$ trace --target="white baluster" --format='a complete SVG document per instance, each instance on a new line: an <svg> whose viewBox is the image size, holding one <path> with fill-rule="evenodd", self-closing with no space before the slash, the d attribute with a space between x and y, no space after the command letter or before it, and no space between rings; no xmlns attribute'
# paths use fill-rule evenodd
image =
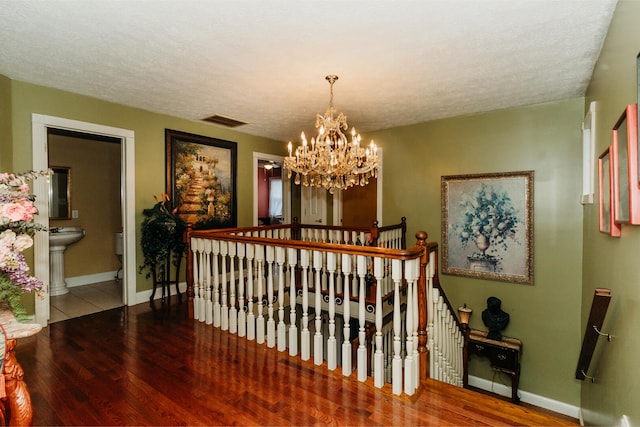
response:
<svg viewBox="0 0 640 427"><path fill-rule="evenodd" d="M332 252L327 252L327 268L329 275L329 336L327 344L327 366L329 370L335 370L337 366L337 344L335 334L335 284L336 258L336 254Z"/></svg>
<svg viewBox="0 0 640 427"><path fill-rule="evenodd" d="M247 269L247 276L248 280L247 287L247 340L254 340L256 335L256 330L254 308L254 291L254 265L253 263L255 255L255 246L251 244L246 245Z"/></svg>
<svg viewBox="0 0 640 427"><path fill-rule="evenodd" d="M221 315L220 292L219 262L220 241L214 240L212 243L212 251L213 259L212 257L213 277L213 327L221 327Z"/></svg>
<svg viewBox="0 0 640 427"><path fill-rule="evenodd" d="M296 322L296 292L295 273L295 269L297 262L297 250L294 248L287 248L287 256L290 273L289 291L290 291L289 299L290 307L289 345L289 356L295 356L298 352L298 336Z"/></svg>
<svg viewBox="0 0 640 427"><path fill-rule="evenodd" d="M229 317L228 294L227 265L228 247L228 243L225 241L220 241L221 270L221 330L229 330Z"/></svg>
<svg viewBox="0 0 640 427"><path fill-rule="evenodd" d="M367 264L365 256L357 255L357 272L359 279L359 303L358 307L359 329L359 344L357 352L357 372L358 380L362 382L366 381L367 377L367 359L366 338L365 324L366 320L366 316L365 299L366 295L365 284L365 277L367 273Z"/></svg>
<svg viewBox="0 0 640 427"><path fill-rule="evenodd" d="M285 260L285 256L286 252L284 247L275 247L278 277L278 315L279 319L277 327L277 345L278 351L286 351L286 325L284 320L285 316L284 303L284 284L285 274L283 268Z"/></svg>
<svg viewBox="0 0 640 427"><path fill-rule="evenodd" d="M349 276L352 271L352 265L351 267L352 257L350 254L342 254L342 271L344 274L344 291L343 314L344 325L343 330L344 341L342 347L342 371L344 376L351 376L352 368L351 346L350 337L350 282L351 284Z"/></svg>
<svg viewBox="0 0 640 427"><path fill-rule="evenodd" d="M416 281L413 288L413 308L414 306L413 315L413 347L415 368L414 369L414 383L417 389L420 383L420 358L418 350L419 338L418 334L419 320L419 304L418 300L420 281L419 281L421 265L420 264L420 258L417 258L414 262L415 273Z"/></svg>
<svg viewBox="0 0 640 427"><path fill-rule="evenodd" d="M274 307L273 303L274 295L274 278L275 270L274 272L275 249L273 246L266 246L266 261L268 269L267 292L268 315L267 324L267 346L271 348L275 346L275 330Z"/></svg>
<svg viewBox="0 0 640 427"><path fill-rule="evenodd" d="M306 361L310 359L310 332L308 327L309 319L309 314L308 310L309 306L308 272L309 264L309 251L305 249L300 249L300 264L302 271L301 278L302 276L302 311L303 309L301 327L302 330L301 335L301 359Z"/></svg>
<svg viewBox="0 0 640 427"><path fill-rule="evenodd" d="M336 254L336 269L334 274L335 280L335 293L338 294L342 294L343 292L343 284L342 265L342 259L340 255Z"/></svg>
<svg viewBox="0 0 640 427"><path fill-rule="evenodd" d="M321 280L321 273L323 262L323 253L318 251L313 251L313 266L315 270L315 282L314 286L315 298L315 323L314 346L314 363L320 366L323 362L323 347L322 324L322 307L321 303L322 299Z"/></svg>
<svg viewBox="0 0 640 427"><path fill-rule="evenodd" d="M430 278L429 274L431 266L429 262L425 268L427 277L426 289L427 303L427 347L430 353L429 362L430 377L435 378L435 352L434 327L435 329L434 320L434 316L437 305L437 297L435 300L432 280Z"/></svg>
<svg viewBox="0 0 640 427"><path fill-rule="evenodd" d="M444 357L443 355L444 341L443 331L444 331L443 304L443 298L438 294L437 313L436 342L437 364L438 379L444 382L444 365L443 361Z"/></svg>
<svg viewBox="0 0 640 427"><path fill-rule="evenodd" d="M206 277L206 262L207 254L205 253L205 249L207 245L208 239L199 239L200 241L199 248L198 248L200 260L199 263L199 274L201 277L200 283L201 287L200 293L199 308L198 307L200 321L205 322L206 320L207 294L208 296L209 292L207 292L208 284Z"/></svg>
<svg viewBox="0 0 640 427"><path fill-rule="evenodd" d="M258 343L261 344L265 342L265 321L263 312L264 284L264 273L265 247L261 245L256 245L256 253L255 253L258 275L258 285L257 289L258 307L258 316L256 320L256 338Z"/></svg>
<svg viewBox="0 0 640 427"><path fill-rule="evenodd" d="M236 281L235 277L236 273L236 262L237 246L236 242L228 242L228 252L230 259L230 268L229 291L229 332L233 334L237 334L237 314L238 316L236 305Z"/></svg>
<svg viewBox="0 0 640 427"><path fill-rule="evenodd" d="M443 355L444 353L445 378L445 382L450 383L450 370L451 372L450 359L451 353L450 349L451 345L450 324L450 317L445 305L443 310L444 330L444 337L445 341Z"/></svg>
<svg viewBox="0 0 640 427"><path fill-rule="evenodd" d="M201 244L201 239L192 238L192 243L193 261L194 283L194 320L200 320L200 311L199 313L201 294L201 283L202 279L201 272L201 260L199 248Z"/></svg>
<svg viewBox="0 0 640 427"><path fill-rule="evenodd" d="M212 241L208 239L204 241L204 264L203 268L204 272L205 300L205 323L211 325L213 322L213 309L212 292L211 269L211 261Z"/></svg>
<svg viewBox="0 0 640 427"><path fill-rule="evenodd" d="M376 288L376 311L375 315L376 323L375 348L374 359L374 385L380 389L384 383L384 361L382 327L382 293L380 288ZM374 274L378 283L382 283L383 277L383 258L374 257Z"/></svg>
<svg viewBox="0 0 640 427"><path fill-rule="evenodd" d="M327 263L327 254L326 252L322 252L322 261L323 259L322 270L321 278L322 284L322 291L327 291L328 293L328 284Z"/></svg>
<svg viewBox="0 0 640 427"><path fill-rule="evenodd" d="M245 243L239 242L237 244L238 268L239 277L238 280L238 315L237 319L238 331L238 336L242 337L246 337L246 321L245 302L244 291L245 287L244 274L244 260L246 251L246 247Z"/></svg>
<svg viewBox="0 0 640 427"><path fill-rule="evenodd" d="M414 338L414 329L416 325L414 323L414 289L416 285L416 277L415 261L419 261L419 259L413 259L415 260L405 261L405 278L407 282L406 325L406 346L405 369L405 393L412 396L417 386L415 380Z"/></svg>
<svg viewBox="0 0 640 427"><path fill-rule="evenodd" d="M402 375L401 340L401 313L400 290L400 283L402 280L402 261L394 259L392 262L392 277L394 284L394 301L393 324L393 331L394 335L393 342L393 350L394 352L392 366L392 392L397 395L402 394Z"/></svg>

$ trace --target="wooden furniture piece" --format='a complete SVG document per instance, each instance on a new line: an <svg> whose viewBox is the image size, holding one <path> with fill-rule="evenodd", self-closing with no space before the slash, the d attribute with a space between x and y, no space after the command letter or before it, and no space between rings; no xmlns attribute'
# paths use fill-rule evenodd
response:
<svg viewBox="0 0 640 427"><path fill-rule="evenodd" d="M161 302L165 303L165 291L166 293L166 298L170 297L170 289L172 282L175 284L176 291L178 299L180 302L182 297L179 288L179 276L182 257L178 258L174 278L171 277L171 268L173 261L173 251L169 251L168 255L164 262L152 269L151 274L152 272L153 289L150 298L150 302L153 303L157 286L161 285Z"/></svg>
<svg viewBox="0 0 640 427"><path fill-rule="evenodd" d="M3 327L6 338L6 346L4 362L2 366L2 374L4 382L4 397L0 400L2 404L3 425L14 425L19 426L32 425L33 417L33 412L30 395L25 382L23 381L24 373L15 356L15 348L17 344L17 339L24 338L37 334L43 327L38 324L27 324L18 322L11 311L5 306L0 307L0 323Z"/></svg>
<svg viewBox="0 0 640 427"><path fill-rule="evenodd" d="M482 357L486 357L490 360L492 368L499 371L507 374L511 377L512 389L512 400L515 404L519 402L519 398L517 393L520 375L520 360L522 349L522 342L515 338L503 337L501 341L498 341L487 338L487 332L473 329L471 329L469 334L468 343L468 355L475 354Z"/></svg>
<svg viewBox="0 0 640 427"><path fill-rule="evenodd" d="M589 367L598 339L600 335L606 335L600 332L607 312L611 297L611 290L604 288L597 288L594 293L590 314L586 327L583 342L575 375L576 379L581 380L588 378L594 381L594 377L588 377L587 374ZM610 335L607 335L608 339L610 340Z"/></svg>

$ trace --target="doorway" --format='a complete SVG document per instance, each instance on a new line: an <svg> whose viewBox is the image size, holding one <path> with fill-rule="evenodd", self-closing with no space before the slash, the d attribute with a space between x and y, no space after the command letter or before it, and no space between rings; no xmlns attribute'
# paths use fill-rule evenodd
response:
<svg viewBox="0 0 640 427"><path fill-rule="evenodd" d="M49 204L49 230L79 227L83 235L78 241L66 246L64 250L56 249L58 262L50 264L59 271L52 272L49 290L50 300L50 323L122 306L123 302L119 271L121 266L118 247L122 237L121 180L121 139L54 128L49 128L47 137L49 168L53 170L52 185L57 182L63 184L52 188ZM56 191L65 197L54 197ZM55 179L59 175L65 176L63 180Z"/></svg>
<svg viewBox="0 0 640 427"><path fill-rule="evenodd" d="M287 224L291 222L291 184L286 172L282 167L284 160L282 156L253 152L253 188L254 192L253 196L253 225L272 225L280 223Z"/></svg>
<svg viewBox="0 0 640 427"><path fill-rule="evenodd" d="M91 136L95 138L111 138L120 142L120 189L121 203L120 216L122 228L122 258L121 289L122 303L126 305L137 304L135 279L136 275L135 260L135 183L134 148L135 140L133 131L50 116L32 114L32 127L33 167L36 171L49 168L47 137L50 131L59 132L74 132ZM34 245L34 266L35 274L49 288L50 282L48 233L36 233ZM35 180L33 188L39 213L37 221L45 226L49 226L48 185L47 180ZM47 292L42 299L36 298L35 311L35 321L45 327L48 323L51 315L50 308L50 297Z"/></svg>
<svg viewBox="0 0 640 427"><path fill-rule="evenodd" d="M368 227L372 225L372 221L376 218L379 226L384 226L383 217L383 200L382 196L383 178L383 152L381 147L378 147L378 153L379 161L377 171L377 178L369 178L369 183L363 187L357 186L352 187L346 190L338 191L337 190L333 201L334 205L334 223L338 225L347 226L363 226Z"/></svg>

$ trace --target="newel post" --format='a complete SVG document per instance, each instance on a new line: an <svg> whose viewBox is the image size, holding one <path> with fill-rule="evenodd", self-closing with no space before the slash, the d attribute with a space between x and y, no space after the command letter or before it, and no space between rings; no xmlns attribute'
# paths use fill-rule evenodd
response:
<svg viewBox="0 0 640 427"><path fill-rule="evenodd" d="M418 309L419 313L418 326L418 346L420 374L420 383L424 383L429 377L429 352L427 346L427 314L427 287L426 268L428 261L427 241L428 235L425 231L420 231L416 233L416 246L422 247L423 251L420 260L420 271L418 281Z"/></svg>
<svg viewBox="0 0 640 427"><path fill-rule="evenodd" d="M193 320L194 316L194 288L193 265L193 253L191 249L191 234L193 230L193 226L192 222L187 224L187 229L185 233L185 242L187 249L187 257L186 280L187 287L186 291L187 295L188 311L188 317Z"/></svg>
<svg viewBox="0 0 640 427"><path fill-rule="evenodd" d="M378 245L379 232L378 221L374 220L370 231L371 239L370 237L371 243L372 247L377 247Z"/></svg>
<svg viewBox="0 0 640 427"><path fill-rule="evenodd" d="M298 217L294 217L291 225L292 235L292 240L301 240L301 228Z"/></svg>

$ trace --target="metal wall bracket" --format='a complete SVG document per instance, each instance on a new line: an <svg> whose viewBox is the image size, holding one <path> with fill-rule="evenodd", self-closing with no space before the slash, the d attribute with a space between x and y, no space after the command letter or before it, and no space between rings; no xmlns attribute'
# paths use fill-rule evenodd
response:
<svg viewBox="0 0 640 427"><path fill-rule="evenodd" d="M607 341L611 341L613 336L609 334L604 333L598 330L599 329L595 326L597 325L593 325L593 328L597 334L601 336L605 336L607 337Z"/></svg>

